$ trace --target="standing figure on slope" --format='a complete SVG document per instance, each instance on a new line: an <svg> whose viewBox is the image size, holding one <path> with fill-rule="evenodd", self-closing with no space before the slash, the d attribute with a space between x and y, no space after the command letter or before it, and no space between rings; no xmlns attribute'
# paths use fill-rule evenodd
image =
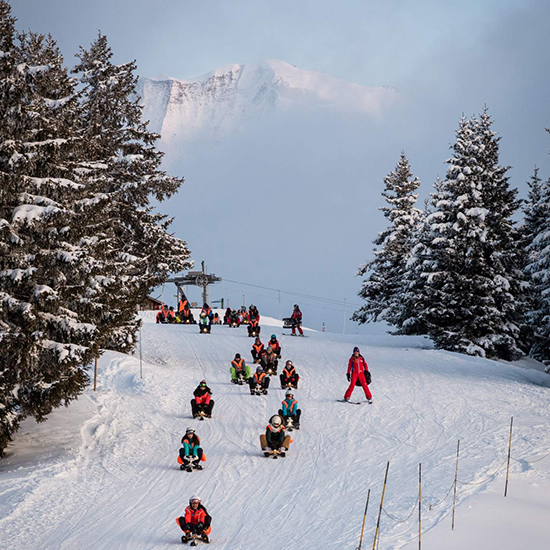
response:
<svg viewBox="0 0 550 550"><path fill-rule="evenodd" d="M194 391L194 399L191 400L193 418L204 417L211 418L214 402L211 398L212 393L211 389L207 386L206 381L202 380L199 385Z"/></svg>
<svg viewBox="0 0 550 550"><path fill-rule="evenodd" d="M260 322L260 315L256 306L252 304L249 309L249 314L248 335L252 337L255 336L259 336L261 331Z"/></svg>
<svg viewBox="0 0 550 550"><path fill-rule="evenodd" d="M272 334L268 344L279 359L282 355L282 349L278 340L275 334Z"/></svg>
<svg viewBox="0 0 550 550"><path fill-rule="evenodd" d="M344 400L349 401L355 386L362 386L366 397L369 403L372 403L372 396L367 381L370 381L370 375L366 361L360 353L359 347L354 347L352 355L348 363L347 378L350 384L345 394Z"/></svg>
<svg viewBox="0 0 550 550"><path fill-rule="evenodd" d="M293 314L292 312L291 318L293 321L292 331L292 335L296 336L296 328L298 329L300 336L304 336L302 328L302 314L298 305L296 303L294 306Z"/></svg>
<svg viewBox="0 0 550 550"><path fill-rule="evenodd" d="M290 430L300 428L300 419L302 410L298 409L298 404L294 397L293 391L289 389L285 394L285 398L282 402L282 407L279 411L279 414L284 420L285 427Z"/></svg>
<svg viewBox="0 0 550 550"><path fill-rule="evenodd" d="M175 519L177 523L184 533L181 540L184 544L190 541L195 537L199 537L205 543L209 542L208 536L211 531L211 518L206 509L202 504L199 496L195 495L189 499L189 505L186 509L184 515Z"/></svg>
<svg viewBox="0 0 550 550"><path fill-rule="evenodd" d="M179 452L179 457L178 462L180 465L180 469L190 471L193 469L202 470L201 461L205 461L206 457L200 445L200 439L195 433L195 429L188 427L185 435L182 439L182 447Z"/></svg>
<svg viewBox="0 0 550 550"><path fill-rule="evenodd" d="M286 434L282 418L278 415L273 415L269 421L265 434L260 434L260 444L265 456L270 456L275 453L284 456L289 447L291 441L290 436L286 435Z"/></svg>
<svg viewBox="0 0 550 550"><path fill-rule="evenodd" d="M267 395L270 382L269 376L265 373L263 368L260 366L256 368L256 372L249 380L250 391L251 395L261 395L259 394Z"/></svg>
<svg viewBox="0 0 550 550"><path fill-rule="evenodd" d="M237 353L234 359L231 363L230 371L231 375L231 383L242 385L244 382L248 383L251 376L251 371L249 366L245 364L244 358L241 358L241 354Z"/></svg>
<svg viewBox="0 0 550 550"><path fill-rule="evenodd" d="M261 341L259 337L256 337L255 341L252 347L251 354L253 358L254 363L256 363L256 364L261 362L262 355L264 354L264 345Z"/></svg>
<svg viewBox="0 0 550 550"><path fill-rule="evenodd" d="M285 366L281 375L280 374L281 388L284 389L292 388L297 389L298 387L298 382L300 378L291 360L286 360Z"/></svg>

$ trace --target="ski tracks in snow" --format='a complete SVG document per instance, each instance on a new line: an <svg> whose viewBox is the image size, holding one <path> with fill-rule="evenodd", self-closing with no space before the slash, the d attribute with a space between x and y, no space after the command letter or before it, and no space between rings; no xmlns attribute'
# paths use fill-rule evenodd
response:
<svg viewBox="0 0 550 550"><path fill-rule="evenodd" d="M284 339L279 373L287 359L292 359L301 377L295 396L302 411L301 429L291 433L293 441L287 457L275 461L262 456L258 438L284 398L278 378L273 376L268 396L251 396L247 387L230 384L229 364L237 351L248 361L252 340L241 330L213 327L212 335L199 335L196 327L143 325L144 380L140 380L138 359L109 353L101 359L100 387L93 399L98 410L81 428L82 443L76 456L46 474L35 473L36 487L26 484L0 522L5 547L12 549L170 549L180 540L175 518L183 513L190 494L199 493L213 518L212 540L215 547L227 550L333 548L356 546L367 492L371 488L371 507L364 538L371 541L386 462L391 461L385 508L397 517L406 517L414 505L417 492L417 466L422 461L425 499L435 502L444 496L453 480L457 440L461 438L461 481L481 480L482 484L461 486L459 504L491 483L483 481L499 465L505 454L510 416L529 407L530 420L518 442L518 456L550 445L548 432L530 427L546 425L547 389L533 384L528 374L496 363L438 351L361 344L360 337L337 338L329 334L312 334L310 339ZM354 407L338 402L347 387L345 374L351 349L358 341L372 373L374 404ZM175 460L186 426L194 426L208 458L203 471L190 473L180 471ZM212 420L198 421L191 418L190 403L193 390L204 377L212 389L215 402ZM415 536L415 519L396 525L383 517L381 537L387 550L400 548ZM448 515L448 507L424 511L424 526L429 529ZM13 494L14 485L0 479L0 494ZM365 399L361 388L356 388L354 398Z"/></svg>

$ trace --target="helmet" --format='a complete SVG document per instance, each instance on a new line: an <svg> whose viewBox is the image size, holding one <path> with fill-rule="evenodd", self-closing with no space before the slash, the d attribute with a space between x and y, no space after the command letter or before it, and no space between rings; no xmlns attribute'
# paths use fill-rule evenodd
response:
<svg viewBox="0 0 550 550"><path fill-rule="evenodd" d="M285 397L293 396L294 395L292 390L290 389L288 389L285 394Z"/></svg>
<svg viewBox="0 0 550 550"><path fill-rule="evenodd" d="M201 312L200 316L202 317L206 317L206 313L205 312Z"/></svg>
<svg viewBox="0 0 550 550"><path fill-rule="evenodd" d="M294 304L294 308L298 308L299 310L299 305L298 304Z"/></svg>
<svg viewBox="0 0 550 550"><path fill-rule="evenodd" d="M272 334L271 337L271 339L276 339L276 335L274 334Z"/></svg>
<svg viewBox="0 0 550 550"><path fill-rule="evenodd" d="M201 386L205 386L207 385L205 380L202 380L199 385Z"/></svg>
<svg viewBox="0 0 550 550"><path fill-rule="evenodd" d="M279 415L275 415L270 418L269 422L273 427L277 428L281 426L282 424L282 419Z"/></svg>
<svg viewBox="0 0 550 550"><path fill-rule="evenodd" d="M358 352L360 352L360 349L358 347L354 347L353 352L353 353Z"/></svg>
<svg viewBox="0 0 550 550"><path fill-rule="evenodd" d="M235 354L235 359L240 359L241 357L242 356L238 353Z"/></svg>
<svg viewBox="0 0 550 550"><path fill-rule="evenodd" d="M266 350L266 351L270 353L271 352L273 351L271 346L268 346Z"/></svg>
<svg viewBox="0 0 550 550"><path fill-rule="evenodd" d="M260 337L256 337L255 342L256 344L257 342L261 343L261 341Z"/></svg>
<svg viewBox="0 0 550 550"><path fill-rule="evenodd" d="M189 500L189 502L190 506L193 501L199 501L197 502L201 503L201 499L198 495L194 494Z"/></svg>
<svg viewBox="0 0 550 550"><path fill-rule="evenodd" d="M186 435L191 433L194 434L195 432L194 428L190 427L189 426L186 430Z"/></svg>
<svg viewBox="0 0 550 550"><path fill-rule="evenodd" d="M287 366L293 366L293 362L291 360L287 360L285 364Z"/></svg>
<svg viewBox="0 0 550 550"><path fill-rule="evenodd" d="M264 371L263 367L259 366L258 366L256 370L256 373L259 374L264 372Z"/></svg>

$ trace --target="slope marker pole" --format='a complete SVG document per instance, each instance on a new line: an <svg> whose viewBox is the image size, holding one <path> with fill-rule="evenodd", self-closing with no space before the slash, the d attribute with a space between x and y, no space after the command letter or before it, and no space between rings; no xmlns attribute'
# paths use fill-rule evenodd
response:
<svg viewBox="0 0 550 550"><path fill-rule="evenodd" d="M380 505L376 528L373 544L373 550L375 550L380 528L381 515L383 507L383 504L385 493L387 483L388 473L390 463L388 460L385 475L383 488Z"/></svg>
<svg viewBox="0 0 550 550"><path fill-rule="evenodd" d="M418 496L419 514L419 527L418 536L419 550L421 550L421 533L422 517L421 513L422 495L422 488L421 467L421 463L419 463L419 492Z"/></svg>
<svg viewBox="0 0 550 550"><path fill-rule="evenodd" d="M510 426L509 443L508 450L507 465L506 478L504 496L505 498L507 495L507 491L509 479L509 471L511 455L512 430L513 428L513 415L511 418Z"/></svg>
<svg viewBox="0 0 550 550"><path fill-rule="evenodd" d="M364 530L369 502L370 496L370 490L369 488L368 492L365 509L364 514L361 531L360 540L359 545L357 550L361 550L364 531Z"/></svg>
<svg viewBox="0 0 550 550"><path fill-rule="evenodd" d="M459 458L460 440L458 440L457 447L456 466L455 470L454 487L453 503L452 514L452 530L454 530L455 518L456 492L457 494L457 484L458 472Z"/></svg>

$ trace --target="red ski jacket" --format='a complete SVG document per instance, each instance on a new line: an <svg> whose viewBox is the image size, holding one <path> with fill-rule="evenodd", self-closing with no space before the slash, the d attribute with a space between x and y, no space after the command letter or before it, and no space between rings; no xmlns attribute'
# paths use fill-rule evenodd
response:
<svg viewBox="0 0 550 550"><path fill-rule="evenodd" d="M190 523L193 525L197 525L199 523L205 523L206 515L207 517L207 512L205 508L201 505L199 505L196 511L190 506L188 506L185 511L185 521L187 524Z"/></svg>
<svg viewBox="0 0 550 550"><path fill-rule="evenodd" d="M368 366L364 358L361 354L357 357L353 356L349 359L347 374L350 374L354 372L361 373L368 371Z"/></svg>

